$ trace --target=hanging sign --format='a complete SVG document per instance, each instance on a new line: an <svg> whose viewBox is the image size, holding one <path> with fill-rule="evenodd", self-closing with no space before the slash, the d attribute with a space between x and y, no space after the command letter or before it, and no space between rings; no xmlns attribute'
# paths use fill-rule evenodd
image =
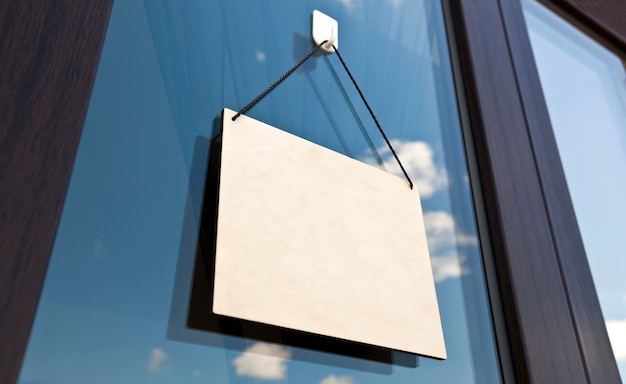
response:
<svg viewBox="0 0 626 384"><path fill-rule="evenodd" d="M443 359L446 354L428 249L419 194L416 188L411 189L405 180L243 115L233 122L234 110L223 109L223 122L213 311L218 314Z"/></svg>

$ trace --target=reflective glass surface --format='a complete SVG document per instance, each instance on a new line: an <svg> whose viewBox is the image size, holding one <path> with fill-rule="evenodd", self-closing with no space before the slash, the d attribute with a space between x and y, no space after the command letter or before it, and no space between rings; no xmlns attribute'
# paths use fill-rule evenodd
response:
<svg viewBox="0 0 626 384"><path fill-rule="evenodd" d="M222 1L128 0L115 2L90 105L50 265L19 383L226 383L281 382L330 384L435 382L448 383L499 383L500 372L482 262L441 7L439 1L363 0L292 1L288 0ZM420 192L448 357L442 361L389 351L389 360L352 352L352 347L319 346L310 341L288 342L288 334L269 328L260 333L242 323L203 324L203 313L211 304L196 293L203 273L196 256L209 237L203 229L203 201L215 183L206 179L212 141L222 108L241 109L311 49L310 16L315 8L339 20L339 49ZM398 174L399 169L335 54L314 56L247 115L364 162Z"/></svg>
<svg viewBox="0 0 626 384"><path fill-rule="evenodd" d="M624 278L626 267L626 248L623 243L626 233L624 222L626 211L626 75L623 62L613 53L535 1L524 1L525 14L534 53L554 132L589 262L610 338L622 377L626 379L626 284Z"/></svg>

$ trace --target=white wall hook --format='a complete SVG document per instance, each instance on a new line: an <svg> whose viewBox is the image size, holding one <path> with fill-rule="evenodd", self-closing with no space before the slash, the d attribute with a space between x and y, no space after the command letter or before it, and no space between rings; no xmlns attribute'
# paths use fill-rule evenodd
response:
<svg viewBox="0 0 626 384"><path fill-rule="evenodd" d="M312 36L316 45L318 45L325 41L328 41L320 48L329 53L334 52L333 45L338 48L338 22L334 19L323 13L315 9L312 14Z"/></svg>

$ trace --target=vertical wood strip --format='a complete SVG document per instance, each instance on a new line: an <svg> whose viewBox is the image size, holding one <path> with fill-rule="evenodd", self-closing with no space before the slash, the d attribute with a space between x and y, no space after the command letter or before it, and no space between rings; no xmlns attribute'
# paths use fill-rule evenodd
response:
<svg viewBox="0 0 626 384"><path fill-rule="evenodd" d="M563 283L540 180L538 175L523 104L520 96L510 52L520 48L508 40L498 1L481 0L451 0L451 8L456 35L459 59L476 151L498 275L516 379L521 383L587 383L585 372L569 307L567 292Z"/></svg>
<svg viewBox="0 0 626 384"><path fill-rule="evenodd" d="M557 251L559 263L567 293L571 312L583 361L589 382L594 383L620 383L619 373L609 340L595 287L577 222L567 183L552 128L521 7L519 2L502 1L501 5L508 38L513 49L512 54L518 84L540 179L551 229Z"/></svg>
<svg viewBox="0 0 626 384"><path fill-rule="evenodd" d="M0 112L0 248L2 255L2 266L0 270L0 376L4 384L16 382L35 314L60 216L85 115L113 0L86 1L78 0L52 0L30 1L10 0L0 2Z"/></svg>

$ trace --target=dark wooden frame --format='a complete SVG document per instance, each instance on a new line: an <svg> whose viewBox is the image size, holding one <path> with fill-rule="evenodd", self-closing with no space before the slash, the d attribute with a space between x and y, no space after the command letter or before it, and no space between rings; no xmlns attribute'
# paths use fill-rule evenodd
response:
<svg viewBox="0 0 626 384"><path fill-rule="evenodd" d="M475 154L500 296L514 377L520 383L608 383L621 382L610 346L555 143L518 0L446 0L446 6L451 17L460 79L466 104L469 130ZM0 271L0 377L8 384L17 380L44 279L86 111L113 0L42 0L38 1L0 0L0 209L0 245L2 264ZM605 8L588 10L582 0L552 0L557 5L619 49L626 49L626 23L620 18L626 11L622 2L605 2Z"/></svg>
<svg viewBox="0 0 626 384"><path fill-rule="evenodd" d="M449 4L459 65L479 172L500 292L514 372L517 381L525 383L621 383L615 359L609 341L557 149L525 25L520 2L516 0L450 0ZM614 29L588 25L594 32L614 44L625 36L616 34ZM626 11L626 4L610 3L617 13Z"/></svg>
<svg viewBox="0 0 626 384"><path fill-rule="evenodd" d="M623 54L626 54L626 6L623 1L619 0L541 0L547 5L559 11L564 14L614 47Z"/></svg>
<svg viewBox="0 0 626 384"><path fill-rule="evenodd" d="M5 383L16 382L37 307L66 193L94 79L111 7L112 0L85 1L81 0L44 0L38 1L0 0L0 285L0 382Z"/></svg>

